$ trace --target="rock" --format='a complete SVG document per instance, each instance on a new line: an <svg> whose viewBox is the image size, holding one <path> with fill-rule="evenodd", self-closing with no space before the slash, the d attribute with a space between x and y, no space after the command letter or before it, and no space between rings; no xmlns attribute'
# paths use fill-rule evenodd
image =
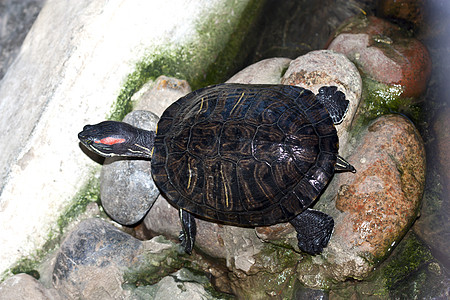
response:
<svg viewBox="0 0 450 300"><path fill-rule="evenodd" d="M425 182L425 152L422 140L414 125L404 118L397 115L389 115L378 119L370 125L364 139L354 150L354 154L349 157L358 171L355 176L341 175L337 184L340 186L336 201L336 208L343 212L342 216L346 221L335 229L335 238L347 238L341 242L353 248L359 248L359 252L366 252L366 257L374 263L386 256L399 241L417 217ZM356 239L350 240L346 226L352 227L352 232L357 234Z"/></svg>
<svg viewBox="0 0 450 300"><path fill-rule="evenodd" d="M402 97L417 97L424 93L431 73L431 60L428 51L424 45L416 39L406 36L399 27L381 19L372 16L366 17L359 16L351 19L343 25L329 45L328 49L345 54L349 59L357 65L364 75L383 83L392 86L401 86L403 89L401 93Z"/></svg>
<svg viewBox="0 0 450 300"><path fill-rule="evenodd" d="M136 102L134 109L137 110L143 110L150 111L160 117L164 111L174 102L180 98L191 92L191 88L186 80L181 80L176 78L164 76L160 76L153 82L147 84L136 93L133 95L132 100Z"/></svg>
<svg viewBox="0 0 450 300"><path fill-rule="evenodd" d="M143 246L142 242L125 233L122 232L108 223L99 219L88 219L79 224L67 237L62 244L56 257L53 273L53 285L60 293L65 295L71 299L105 299L122 297L128 295L123 290L120 284L124 282L122 277L125 269L131 267L134 262L136 256L143 251Z"/></svg>
<svg viewBox="0 0 450 300"><path fill-rule="evenodd" d="M55 300L64 299L53 289L48 289L43 286L40 282L31 276L23 273L12 276L0 284L0 299L11 300L21 300L25 299L42 300Z"/></svg>
<svg viewBox="0 0 450 300"><path fill-rule="evenodd" d="M123 225L130 225L135 224L144 218L158 196L159 192L151 176L151 160L134 160L119 158L106 158L102 168L100 180L100 192L102 205L110 217L117 222ZM137 110L130 113L125 117L123 121L137 127L148 130L155 131L157 123L159 119L156 115L150 112Z"/></svg>
<svg viewBox="0 0 450 300"><path fill-rule="evenodd" d="M335 205L339 212L328 211L335 218L335 229L329 244L321 257L315 257L311 261L299 265L299 278L305 284L311 287L321 287L325 278L330 277L334 280L343 281L349 278L362 279L368 276L375 266L386 257L399 242L416 218L419 210L425 181L425 155L423 143L418 132L408 120L398 115L389 115L376 119L361 134L348 160L357 170L357 174L343 173L335 177L326 192L321 198L333 205L333 200L337 199Z"/></svg>
<svg viewBox="0 0 450 300"><path fill-rule="evenodd" d="M73 299L130 299L135 286L153 284L161 278L181 268L184 261L178 258L178 246L160 236L144 242L140 241L116 228L110 224L100 219L87 219L81 223L68 234L57 253L54 264L52 277L53 285L64 298ZM125 282L127 286L124 290Z"/></svg>
<svg viewBox="0 0 450 300"><path fill-rule="evenodd" d="M235 61L235 54L244 55L245 49L239 49L261 6L261 1L240 1L205 0L197 1L179 0L177 4L151 1L73 1L61 6L60 1L48 0L45 4L27 36L18 55L0 82L0 110L2 114L0 121L0 218L1 235L0 270L1 274L21 257L27 257L44 244L49 236L58 235L57 220L98 169L98 165L79 149L77 135L86 123L96 123L110 117L121 119L132 95L147 81L163 74L171 76L178 75L203 83L205 71L232 46L238 49L228 56L225 61ZM229 67L218 64L217 68ZM256 11L251 16L247 11Z"/></svg>
<svg viewBox="0 0 450 300"><path fill-rule="evenodd" d="M259 84L263 83L266 84L280 84L283 73L288 68L289 64L292 60L287 58L270 58L255 63L249 66L237 73L228 80L227 79L227 83Z"/></svg>
<svg viewBox="0 0 450 300"><path fill-rule="evenodd" d="M362 85L361 78L357 69L344 55L325 50L319 50L310 52L293 60L284 75L281 81L282 84L296 85L310 90L317 94L319 88L325 85L334 85L346 95L346 99L350 101L350 104L346 116L341 124L336 126L338 133L341 149L345 149L349 128L352 121L360 100L362 89Z"/></svg>

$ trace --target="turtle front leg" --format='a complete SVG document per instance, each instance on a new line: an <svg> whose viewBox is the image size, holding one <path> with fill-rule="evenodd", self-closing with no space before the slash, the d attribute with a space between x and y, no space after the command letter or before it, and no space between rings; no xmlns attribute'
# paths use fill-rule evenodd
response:
<svg viewBox="0 0 450 300"><path fill-rule="evenodd" d="M301 213L289 222L293 225L297 232L298 246L304 252L314 255L321 253L324 247L326 247L333 231L334 223L333 218L322 212L311 209L307 209Z"/></svg>
<svg viewBox="0 0 450 300"><path fill-rule="evenodd" d="M196 224L194 216L188 212L180 208L179 211L180 219L182 226L182 230L180 233L179 239L181 242L181 246L183 246L185 250L186 253L191 254L194 246L196 234Z"/></svg>

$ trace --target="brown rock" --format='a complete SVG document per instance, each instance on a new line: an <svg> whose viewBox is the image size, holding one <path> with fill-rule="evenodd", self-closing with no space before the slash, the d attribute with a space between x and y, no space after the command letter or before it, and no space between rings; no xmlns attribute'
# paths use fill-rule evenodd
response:
<svg viewBox="0 0 450 300"><path fill-rule="evenodd" d="M298 267L298 278L304 284L310 287L323 288L332 281L344 281L349 278L360 279L366 278L378 263L386 257L407 231L417 216L425 181L425 153L422 140L414 126L406 119L398 115L387 115L377 119L361 132L357 141L353 141L354 147L347 159L356 168L357 172L336 174L330 185L321 198L322 202L331 204L324 210L335 218L335 229L328 246L321 256L316 256L310 261L301 262Z"/></svg>
<svg viewBox="0 0 450 300"><path fill-rule="evenodd" d="M345 222L341 223L337 222L334 235L334 239L342 239L352 247L358 247L361 252L367 252L376 259L384 257L393 246L399 242L417 216L425 181L425 153L422 141L419 134L411 123L399 115L390 115L379 118L369 126L361 142L355 149L353 155L348 158L357 170L357 174L342 174L338 180L339 190L336 202L336 207L345 214ZM352 240L347 240L348 236L353 236ZM351 230L351 235L346 231Z"/></svg>
<svg viewBox="0 0 450 300"><path fill-rule="evenodd" d="M390 85L399 85L404 87L402 97L416 97L420 95L425 91L431 71L431 58L425 46L418 40L405 35L399 27L387 21L372 16L352 18L347 24L346 23L331 42L328 49L345 54L348 58L358 66L363 73L372 78L382 83Z"/></svg>

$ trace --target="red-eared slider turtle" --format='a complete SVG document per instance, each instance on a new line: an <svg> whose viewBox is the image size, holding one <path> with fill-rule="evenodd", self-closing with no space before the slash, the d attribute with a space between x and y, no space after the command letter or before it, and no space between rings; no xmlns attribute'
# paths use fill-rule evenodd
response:
<svg viewBox="0 0 450 300"><path fill-rule="evenodd" d="M320 253L327 244L335 224L331 217L319 211L309 209L336 171L355 171L351 165L338 155L338 138L334 124L341 123L349 103L344 94L335 87L321 87L317 96L308 90L296 86L272 85L220 84L197 90L179 99L164 112L158 124L157 132L143 130L121 122L107 121L94 125L86 125L79 135L80 141L91 150L105 157L112 156L144 157L151 159L152 176L163 195L180 210L182 229L180 239L187 253L192 253L196 232L195 216L209 220L237 226L266 226L288 221L295 227L300 249L311 254Z"/></svg>

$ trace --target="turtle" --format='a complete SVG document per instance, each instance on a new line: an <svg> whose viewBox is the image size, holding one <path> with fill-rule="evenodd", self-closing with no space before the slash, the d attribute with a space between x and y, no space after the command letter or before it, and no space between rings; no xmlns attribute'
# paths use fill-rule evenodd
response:
<svg viewBox="0 0 450 300"><path fill-rule="evenodd" d="M354 167L338 154L339 141L335 125L342 122L350 103L336 86L322 86L316 95L307 89L291 85L244 84L224 83L198 89L177 100L166 109L158 122L156 131L147 131L122 122L114 121L104 121L95 125L86 125L78 135L80 142L89 149L104 157L120 156L150 159L153 179L163 196L179 210L181 225L180 242L186 253L191 254L194 246L196 234L196 218L229 225L248 227L268 226L289 221L297 232L298 245L301 251L314 255L321 253L327 245L333 230L334 222L332 217L320 211L310 208L325 188L335 172L355 172Z"/></svg>

